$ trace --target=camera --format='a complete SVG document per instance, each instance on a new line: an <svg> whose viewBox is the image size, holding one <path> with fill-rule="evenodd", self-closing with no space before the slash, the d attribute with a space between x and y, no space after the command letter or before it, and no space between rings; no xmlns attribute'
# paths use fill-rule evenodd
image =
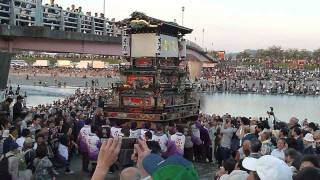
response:
<svg viewBox="0 0 320 180"><path fill-rule="evenodd" d="M274 116L273 107L270 107L270 111L267 111L267 114L270 116Z"/></svg>

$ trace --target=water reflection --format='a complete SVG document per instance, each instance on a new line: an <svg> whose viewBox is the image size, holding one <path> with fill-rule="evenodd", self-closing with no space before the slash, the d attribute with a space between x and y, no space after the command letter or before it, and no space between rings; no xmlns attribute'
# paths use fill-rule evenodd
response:
<svg viewBox="0 0 320 180"><path fill-rule="evenodd" d="M307 118L311 121L320 122L320 113L319 109L320 101L320 97L289 96L285 95L281 96L266 95L248 94L236 94L217 93L213 94L202 94L201 99L201 108L202 112L212 114L222 114L229 113L233 115L248 116L261 116L266 117L267 115L266 111L270 111L270 107L274 107L274 111L277 118L284 121L288 121L289 117L295 116L302 120L303 118Z"/></svg>

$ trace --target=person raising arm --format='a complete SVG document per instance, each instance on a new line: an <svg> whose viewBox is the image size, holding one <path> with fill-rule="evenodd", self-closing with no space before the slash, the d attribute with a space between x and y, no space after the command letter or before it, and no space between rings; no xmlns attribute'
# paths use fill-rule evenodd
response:
<svg viewBox="0 0 320 180"><path fill-rule="evenodd" d="M98 156L97 165L94 173L91 179L92 180L104 180L105 177L111 165L115 163L117 161L121 146L122 140L121 138L115 137L116 138L111 138L104 142L103 143L100 148L100 151Z"/></svg>

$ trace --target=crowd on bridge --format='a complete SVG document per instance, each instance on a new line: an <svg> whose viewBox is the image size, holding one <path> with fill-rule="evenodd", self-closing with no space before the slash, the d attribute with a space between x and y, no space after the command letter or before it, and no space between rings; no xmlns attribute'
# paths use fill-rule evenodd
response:
<svg viewBox="0 0 320 180"><path fill-rule="evenodd" d="M304 95L319 95L320 91L320 71L317 70L311 71L299 69L295 70L285 69L276 69L254 68L240 68L225 66L219 66L215 68L210 68L204 69L202 73L202 77L198 81L198 88L200 91L215 92L245 93L274 94Z"/></svg>
<svg viewBox="0 0 320 180"><path fill-rule="evenodd" d="M320 137L319 124L306 120L302 122L295 118L291 118L288 123L277 121L276 117L273 112L269 112L270 118L242 117L234 117L228 114L222 116L201 114L196 122L181 124L170 123L166 125L159 124L152 126L149 122L145 122L141 125L136 122L126 123L109 121L104 115L103 110L105 99L108 95L104 90L92 88L83 90L77 90L74 95L66 99L57 101L50 105L40 105L36 107L25 108L23 96L17 96L15 103L10 97L0 104L1 141L0 146L0 173L1 177L12 177L12 179L30 179L32 175L37 179L54 179L62 173L67 175L74 174L70 166L79 153L82 158L82 170L94 179L102 179L109 173L120 172L120 179L176 179L199 179L193 163L206 163L211 166L219 165L220 169L216 173L216 179L250 179L275 180L294 179L298 180L308 177L319 178L319 171ZM14 104L11 110L11 104Z"/></svg>
<svg viewBox="0 0 320 180"><path fill-rule="evenodd" d="M73 4L65 10L58 4L54 0L50 0L50 2L43 5L42 8L37 7L43 4L39 4L34 0L25 0L13 1L15 5L11 6L11 1L7 0L2 0L0 3L0 18L1 24L11 24L11 22L18 26L43 26L48 27L52 30L61 30L74 32L91 33L99 35L119 36L121 33L115 24L114 18L110 20L102 13L83 12L81 6L77 7ZM43 20L40 24L36 21L39 19L40 13ZM37 12L41 8L43 12ZM13 18L11 14L15 14ZM13 11L15 13L10 13ZM14 9L10 8L13 7Z"/></svg>

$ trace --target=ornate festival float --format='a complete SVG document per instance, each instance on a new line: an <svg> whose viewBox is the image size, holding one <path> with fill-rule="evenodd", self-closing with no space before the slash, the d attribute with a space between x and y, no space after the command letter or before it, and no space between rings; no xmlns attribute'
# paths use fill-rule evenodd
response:
<svg viewBox="0 0 320 180"><path fill-rule="evenodd" d="M183 38L184 35L192 32L192 29L180 26L176 23L168 22L149 17L142 13L138 12L134 12L129 19L119 22L123 32L122 39L122 50L123 58L127 60L128 64L120 66L121 81L112 85L112 96L107 102L105 108L105 114L111 122L118 121L127 122L136 121L140 122L147 121L154 123L167 123L170 121L174 121L178 123L183 123L196 120L199 114L200 102L198 95L194 90L193 86L188 77L188 68L186 60L186 42Z"/></svg>

